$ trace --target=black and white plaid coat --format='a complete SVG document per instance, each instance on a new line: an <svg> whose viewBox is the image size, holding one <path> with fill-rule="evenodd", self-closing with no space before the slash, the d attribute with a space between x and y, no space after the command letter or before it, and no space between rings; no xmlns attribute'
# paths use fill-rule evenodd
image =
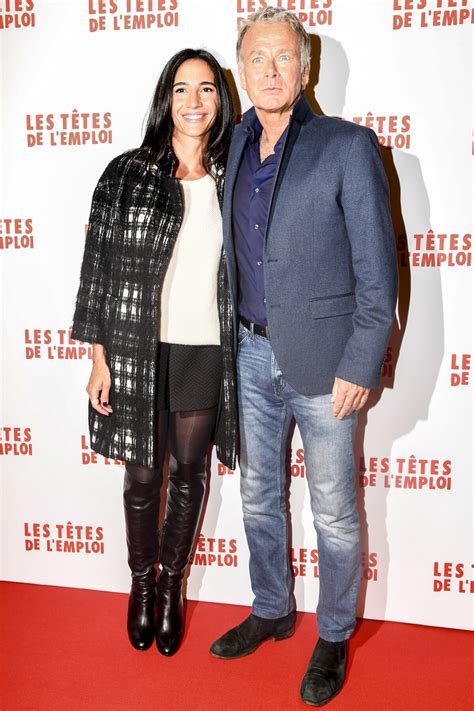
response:
<svg viewBox="0 0 474 711"><path fill-rule="evenodd" d="M171 149L158 165L148 165L146 150L136 149L113 159L101 177L94 192L71 336L77 340L104 345L112 382L109 400L114 411L109 417L97 413L89 403L89 425L92 449L104 456L139 463L151 468L155 465L157 448L155 393L158 380L157 367L157 344L159 329L161 291L165 275L182 221L184 204L179 180L172 178L175 160ZM228 467L235 468L237 430L232 311L224 253L222 253L218 274L218 303L223 363L223 374L218 418L214 440L218 458ZM217 172L217 189L219 201L222 207L224 169Z"/></svg>

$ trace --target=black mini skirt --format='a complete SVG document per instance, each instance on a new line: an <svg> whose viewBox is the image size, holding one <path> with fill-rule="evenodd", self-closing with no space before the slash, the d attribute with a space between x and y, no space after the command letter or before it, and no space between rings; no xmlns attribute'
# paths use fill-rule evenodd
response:
<svg viewBox="0 0 474 711"><path fill-rule="evenodd" d="M158 373L157 406L158 410L167 410L174 412L208 409L218 406L222 376L222 359L221 346L199 346L163 343L159 343L157 358Z"/></svg>

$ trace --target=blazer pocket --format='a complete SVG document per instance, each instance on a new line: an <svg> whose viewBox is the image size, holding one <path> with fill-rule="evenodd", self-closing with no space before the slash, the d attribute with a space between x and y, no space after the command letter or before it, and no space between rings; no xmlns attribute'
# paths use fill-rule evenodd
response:
<svg viewBox="0 0 474 711"><path fill-rule="evenodd" d="M320 297L309 300L310 311L312 318L317 319L353 314L356 308L356 301L355 294L353 292L345 294L337 295L326 297Z"/></svg>

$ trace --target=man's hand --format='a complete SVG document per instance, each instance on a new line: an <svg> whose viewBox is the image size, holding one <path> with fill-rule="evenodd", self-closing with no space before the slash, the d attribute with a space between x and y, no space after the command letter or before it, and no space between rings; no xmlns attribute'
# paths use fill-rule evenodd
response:
<svg viewBox="0 0 474 711"><path fill-rule="evenodd" d="M336 377L333 388L331 401L333 404L333 415L339 419L342 419L353 412L361 409L367 401L370 392L370 388L366 388Z"/></svg>

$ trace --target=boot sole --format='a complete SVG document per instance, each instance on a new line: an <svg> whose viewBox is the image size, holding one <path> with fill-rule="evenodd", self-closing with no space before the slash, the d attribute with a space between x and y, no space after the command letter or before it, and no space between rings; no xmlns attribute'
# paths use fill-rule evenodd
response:
<svg viewBox="0 0 474 711"><path fill-rule="evenodd" d="M225 660L229 660L241 658L249 655L256 651L263 643L269 640L273 640L275 642L282 641L291 637L295 631L295 627L290 630L285 632L278 635L271 635L260 642L250 649L242 653L235 655L230 656L226 654L226 656L217 654L209 650L211 655L216 658Z"/></svg>
<svg viewBox="0 0 474 711"><path fill-rule="evenodd" d="M342 687L338 691L331 696L325 700L320 702L312 702L304 699L300 692L300 697L304 704L312 706L315 707L321 707L325 705L331 701L342 691Z"/></svg>

